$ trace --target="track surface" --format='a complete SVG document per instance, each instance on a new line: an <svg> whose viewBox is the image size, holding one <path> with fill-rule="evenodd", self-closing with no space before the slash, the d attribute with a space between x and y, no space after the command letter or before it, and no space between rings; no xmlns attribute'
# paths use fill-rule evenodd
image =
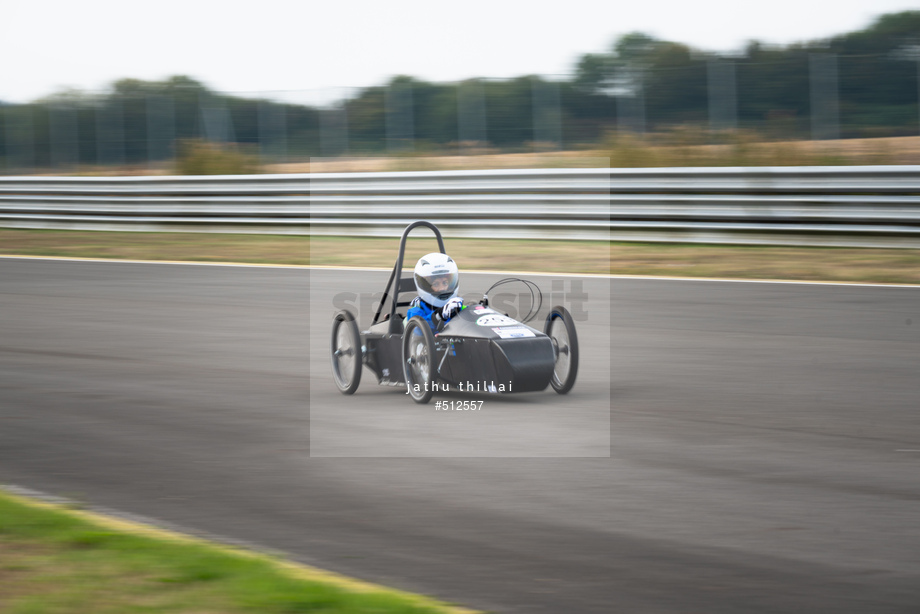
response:
<svg viewBox="0 0 920 614"><path fill-rule="evenodd" d="M308 403L342 402L332 387L324 357L326 334L310 343L308 274L305 270L16 260L0 260L0 480L282 550L305 562L483 609L505 612L917 612L920 593L920 289L635 280L613 280L612 323L593 322L588 335L612 339L609 458L436 458L414 459L310 458ZM405 406L405 396L374 386L367 372L357 397L386 409ZM341 284L377 288L381 273L336 272ZM597 383L586 376L575 388L597 395ZM559 403L550 392L535 403Z"/></svg>

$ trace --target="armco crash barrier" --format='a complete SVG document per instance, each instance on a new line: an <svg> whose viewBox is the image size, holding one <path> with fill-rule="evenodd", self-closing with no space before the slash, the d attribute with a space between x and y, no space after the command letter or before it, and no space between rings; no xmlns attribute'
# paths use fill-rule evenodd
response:
<svg viewBox="0 0 920 614"><path fill-rule="evenodd" d="M173 177L0 177L0 227L112 230L220 232L398 237L409 221L427 218L453 237L608 240L889 247L920 247L920 166L677 168L653 169L560 169Z"/></svg>

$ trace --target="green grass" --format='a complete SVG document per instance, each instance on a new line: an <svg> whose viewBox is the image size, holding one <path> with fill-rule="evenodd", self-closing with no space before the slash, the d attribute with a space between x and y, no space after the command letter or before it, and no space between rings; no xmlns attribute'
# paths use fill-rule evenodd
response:
<svg viewBox="0 0 920 614"><path fill-rule="evenodd" d="M461 239L445 238L445 247L463 270L499 270L508 271L667 276L884 283L920 283L920 249L891 249L714 245L663 243L626 243L578 241ZM0 229L0 254L96 258L332 266L392 267L400 241L395 238L358 238L220 234L208 233L149 233ZM407 246L407 262L410 267L419 255L438 249L433 239L410 239Z"/></svg>
<svg viewBox="0 0 920 614"><path fill-rule="evenodd" d="M452 611L450 607L422 597L344 579L328 579L323 572L304 567L293 569L293 565L267 556L226 548L155 530L145 535L142 529L123 530L119 521L97 521L99 517L21 499L0 492L0 610L6 614L123 613L191 614L253 612L268 614L320 613L324 614L393 613L419 614Z"/></svg>

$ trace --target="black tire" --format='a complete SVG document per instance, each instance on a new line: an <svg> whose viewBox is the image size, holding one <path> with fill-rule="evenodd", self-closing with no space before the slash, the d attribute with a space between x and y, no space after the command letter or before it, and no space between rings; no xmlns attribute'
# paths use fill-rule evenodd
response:
<svg viewBox="0 0 920 614"><path fill-rule="evenodd" d="M410 397L417 403L427 404L433 394L433 385L435 377L435 354L433 334L428 323L418 315L408 321L403 336L403 363L404 377Z"/></svg>
<svg viewBox="0 0 920 614"><path fill-rule="evenodd" d="M343 394L350 395L356 391L360 383L363 363L362 343L357 324L353 314L345 309L335 314L333 323L331 341L331 349L332 369L335 382L338 388Z"/></svg>
<svg viewBox="0 0 920 614"><path fill-rule="evenodd" d="M551 381L553 389L560 394L566 394L573 388L576 379L578 367L578 342L574 322L569 312L563 306L557 306L552 308L546 319L545 328L545 334L550 337L553 343L555 360L553 375Z"/></svg>

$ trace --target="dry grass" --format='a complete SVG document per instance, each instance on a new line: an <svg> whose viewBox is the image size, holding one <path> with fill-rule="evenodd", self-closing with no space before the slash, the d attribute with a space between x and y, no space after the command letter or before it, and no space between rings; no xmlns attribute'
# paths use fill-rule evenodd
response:
<svg viewBox="0 0 920 614"><path fill-rule="evenodd" d="M618 274L632 274L666 276L825 281L886 283L920 283L920 250L782 247L774 246L699 246L668 244L643 245L611 244L611 272Z"/></svg>
<svg viewBox="0 0 920 614"><path fill-rule="evenodd" d="M920 164L920 137L900 137L827 141L761 141L755 135L737 134L725 138L723 144L708 144L708 135L680 131L641 139L627 136L610 137L605 148L559 152L487 154L468 156L459 155L350 158L316 159L306 162L267 166L265 171L276 173L418 171L535 168L581 168L739 166L787 166L856 165L903 165Z"/></svg>
<svg viewBox="0 0 920 614"><path fill-rule="evenodd" d="M764 279L905 283L920 283L920 249L813 248L798 247L617 243L564 241L457 239L446 238L446 248L464 270L481 270ZM399 241L395 238L355 238L208 234L51 231L0 229L0 252L9 255L26 255L147 260L164 260L390 268L395 261ZM409 240L406 255L408 267L424 253L438 250L434 238Z"/></svg>
<svg viewBox="0 0 920 614"><path fill-rule="evenodd" d="M298 236L235 235L211 233L147 233L1 229L0 230L0 251L5 254L145 260L165 260L288 264L303 265L309 264L310 252L309 238Z"/></svg>
<svg viewBox="0 0 920 614"><path fill-rule="evenodd" d="M523 153L501 153L489 150L473 155L423 153L388 157L362 156L322 158L279 164L266 165L257 170L251 168L245 172L288 173L375 172L537 168L568 168L721 166L860 165L920 165L920 137L900 137L849 139L830 141L775 141L764 139L755 134L738 133L716 137L722 144L712 144L713 138L708 132L678 129L667 133L650 135L645 138L611 135L603 148L590 148L562 151ZM72 174L113 176L164 175L176 173L175 165L163 163L152 167L136 166L116 168L111 167L83 166ZM34 175L56 175L60 172L36 171Z"/></svg>
<svg viewBox="0 0 920 614"><path fill-rule="evenodd" d="M920 137L899 137L826 141L776 141L764 140L753 134L739 133L723 136L721 144L711 144L712 137L704 131L678 130L641 138L613 134L608 140L605 148L570 151L440 156L423 155L394 157L314 159L310 162L268 166L267 172L368 172L540 168L580 168L740 166L901 165L920 164Z"/></svg>
<svg viewBox="0 0 920 614"><path fill-rule="evenodd" d="M23 596L33 594L36 590L37 579L44 571L47 565L50 549L40 544L32 543L22 540L16 540L0 536L0 611L5 611L9 605L16 599Z"/></svg>

